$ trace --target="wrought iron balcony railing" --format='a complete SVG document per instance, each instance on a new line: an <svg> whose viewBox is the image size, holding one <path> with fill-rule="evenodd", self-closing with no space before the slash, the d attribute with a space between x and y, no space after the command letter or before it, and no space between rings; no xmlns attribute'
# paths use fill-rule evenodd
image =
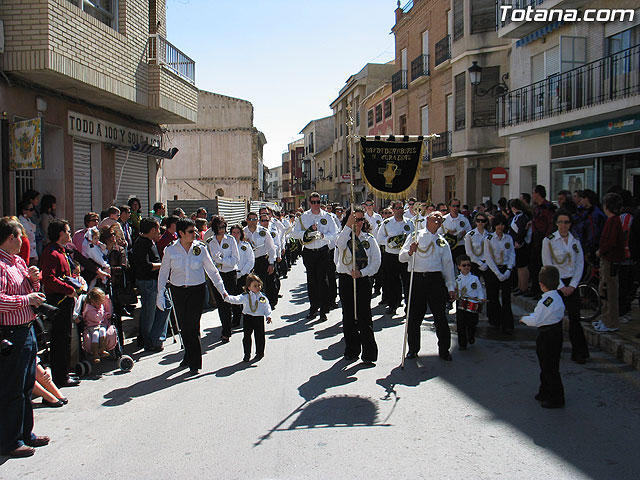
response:
<svg viewBox="0 0 640 480"><path fill-rule="evenodd" d="M423 54L414 59L411 63L411 80L413 81L422 76L429 76L429 54Z"/></svg>
<svg viewBox="0 0 640 480"><path fill-rule="evenodd" d="M400 70L392 75L392 93L402 89L407 89L407 70Z"/></svg>
<svg viewBox="0 0 640 480"><path fill-rule="evenodd" d="M563 73L554 75L533 84L512 91L498 99L498 127L503 128L552 117L569 112L635 95L640 95L640 44L630 48L586 64Z"/></svg>
<svg viewBox="0 0 640 480"><path fill-rule="evenodd" d="M149 63L157 64L166 67L175 74L192 84L195 84L195 61L190 58L159 34L154 34L149 36L149 46L148 59Z"/></svg>
<svg viewBox="0 0 640 480"><path fill-rule="evenodd" d="M433 139L432 148L432 157L435 158L447 156L451 155L452 151L452 131L446 131L439 133L439 138Z"/></svg>
<svg viewBox="0 0 640 480"><path fill-rule="evenodd" d="M451 58L450 39L450 35L446 35L446 36L435 44L435 66L437 66Z"/></svg>

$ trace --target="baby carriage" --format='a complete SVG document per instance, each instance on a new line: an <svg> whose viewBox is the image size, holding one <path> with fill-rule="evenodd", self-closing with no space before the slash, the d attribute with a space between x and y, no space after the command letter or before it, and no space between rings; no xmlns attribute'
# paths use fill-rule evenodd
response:
<svg viewBox="0 0 640 480"><path fill-rule="evenodd" d="M104 305L105 309L108 313L109 319L105 322L106 334L106 338L103 348L109 353L109 357L117 361L118 368L124 372L132 370L134 363L133 359L129 356L124 354L122 346L124 340L122 332L122 322L117 308L112 304L111 299L113 297L111 289L111 283L108 283L105 288L108 292ZM90 375L92 371L92 363L89 359L89 355L92 351L91 334L91 327L88 327L83 316L83 312L86 302L86 295L79 296L74 312L74 319L77 323L79 339L82 346L81 355L81 359L75 366L76 373L80 376Z"/></svg>

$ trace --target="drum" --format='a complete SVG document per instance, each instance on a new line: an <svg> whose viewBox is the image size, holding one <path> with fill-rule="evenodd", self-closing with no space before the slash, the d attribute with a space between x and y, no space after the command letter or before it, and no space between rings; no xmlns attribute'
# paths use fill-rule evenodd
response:
<svg viewBox="0 0 640 480"><path fill-rule="evenodd" d="M465 297L458 299L457 308L472 313L480 313L482 309L482 304L480 301L474 300Z"/></svg>

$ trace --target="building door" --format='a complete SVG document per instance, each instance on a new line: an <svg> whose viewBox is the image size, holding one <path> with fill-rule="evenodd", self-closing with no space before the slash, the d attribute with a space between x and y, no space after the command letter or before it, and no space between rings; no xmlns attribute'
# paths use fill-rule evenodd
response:
<svg viewBox="0 0 640 480"><path fill-rule="evenodd" d="M633 169L628 169L626 172L626 189L632 192L633 197L638 198L640 195L640 168L635 168Z"/></svg>
<svg viewBox="0 0 640 480"><path fill-rule="evenodd" d="M139 153L130 152L127 160L127 151L118 149L115 155L115 182L117 191L116 206L126 204L130 198L135 197L139 199L141 203L141 213L143 217L147 217L151 207L149 200L149 162L147 156Z"/></svg>
<svg viewBox="0 0 640 480"><path fill-rule="evenodd" d="M74 181L73 198L73 230L84 228L84 215L93 210L92 203L91 145L86 143L74 142L73 149L73 177Z"/></svg>

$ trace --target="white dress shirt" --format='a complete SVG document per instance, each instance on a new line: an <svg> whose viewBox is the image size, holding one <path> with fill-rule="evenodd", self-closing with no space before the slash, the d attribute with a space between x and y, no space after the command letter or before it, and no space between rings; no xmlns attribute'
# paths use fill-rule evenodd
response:
<svg viewBox="0 0 640 480"><path fill-rule="evenodd" d="M414 229L413 224L409 221L404 219L400 221L396 220L394 216L383 221L377 233L377 239L379 246L385 246L385 252L398 255L403 245Z"/></svg>
<svg viewBox="0 0 640 480"><path fill-rule="evenodd" d="M467 232L471 230L471 227L469 222L464 215L459 214L454 218L451 213L444 216L442 225L441 226L442 232L445 234L449 234L455 236L459 245L461 239L465 236Z"/></svg>
<svg viewBox="0 0 640 480"><path fill-rule="evenodd" d="M468 232L464 237L465 249L466 253L470 258L473 263L479 266L480 270L484 271L488 268L486 263L485 254L484 241L488 234L488 233L485 229L481 234L477 228Z"/></svg>
<svg viewBox="0 0 640 480"><path fill-rule="evenodd" d="M426 229L418 231L416 239L411 236L407 238L399 254L399 262L409 263L409 272L412 268L416 272L442 272L448 291L455 291L455 282L454 267L450 248L443 236L437 233L433 234ZM409 248L414 241L418 243L418 249L413 255L409 255Z"/></svg>
<svg viewBox="0 0 640 480"><path fill-rule="evenodd" d="M253 292L249 292L239 295L233 295L229 296L224 300L229 303L243 306L242 313L246 315L270 317L272 312L268 299L261 292L257 294Z"/></svg>
<svg viewBox="0 0 640 480"><path fill-rule="evenodd" d="M543 239L542 247L542 262L544 266L552 265L558 268L561 279L571 278L569 286L577 288L583 274L584 260L583 251L580 242L570 233L568 233L568 239L566 243L557 231Z"/></svg>
<svg viewBox="0 0 640 480"><path fill-rule="evenodd" d="M313 214L310 209L301 215L296 221L293 231L292 236L297 239L301 240L305 248L316 250L325 246L331 247L331 243L335 241L338 231L335 221L330 214L322 210L317 214ZM304 238L306 233L315 223L318 234L310 241Z"/></svg>
<svg viewBox="0 0 640 480"><path fill-rule="evenodd" d="M238 269L239 255L236 242L234 237L226 233L223 237L221 242L218 242L217 236L211 236L206 242L212 259L219 271L226 273L237 270Z"/></svg>
<svg viewBox="0 0 640 480"><path fill-rule="evenodd" d="M187 253L179 241L178 241L165 248L158 279L158 306L162 311L164 307L164 290L167 282L179 287L199 285L205 283L205 271L219 292L223 297L227 295L222 279L210 256L207 245L199 241L194 241Z"/></svg>
<svg viewBox="0 0 640 480"><path fill-rule="evenodd" d="M556 324L562 321L565 311L565 306L563 301L557 290L552 290L544 293L538 302L533 313L522 317L521 321L528 326L537 327Z"/></svg>
<svg viewBox="0 0 640 480"><path fill-rule="evenodd" d="M485 256L486 264L501 281L506 280L510 276L508 272L502 274L499 270L498 266L506 266L508 270L512 270L515 265L515 249L512 237L505 233L500 239L496 233L488 234L484 241L485 249Z"/></svg>
<svg viewBox="0 0 640 480"><path fill-rule="evenodd" d="M352 229L346 225L338 237L336 244L336 252L334 258L336 265L336 270L338 273L351 274L352 264L352 250L348 248L348 244L352 237ZM358 239L363 245L367 258L367 266L360 270L361 276L373 276L378 272L381 262L381 255L379 247L373 235L361 231Z"/></svg>
<svg viewBox="0 0 640 480"><path fill-rule="evenodd" d="M249 243L245 241L240 241L238 248L239 257L238 264L238 278L248 274L252 271L255 263L255 259L253 249Z"/></svg>
<svg viewBox="0 0 640 480"><path fill-rule="evenodd" d="M36 232L37 226L28 218L22 215L20 215L18 219L24 228L27 235L30 245L30 258L37 258L38 256L37 252L36 237Z"/></svg>
<svg viewBox="0 0 640 480"><path fill-rule="evenodd" d="M372 232L374 236L376 235L381 225L383 220L381 215L376 212L374 212L370 217L366 210L365 211L364 216L370 224L371 226Z"/></svg>
<svg viewBox="0 0 640 480"><path fill-rule="evenodd" d="M244 227L244 232L246 241L251 244L254 252L254 257L258 258L267 254L269 264L273 265L277 259L276 247L272 237L268 231L262 226L258 225L253 233L250 231L249 227Z"/></svg>
<svg viewBox="0 0 640 480"><path fill-rule="evenodd" d="M458 298L468 298L474 300L485 300L486 298L483 286L477 277L470 273L466 275L461 274L456 277L456 293Z"/></svg>

